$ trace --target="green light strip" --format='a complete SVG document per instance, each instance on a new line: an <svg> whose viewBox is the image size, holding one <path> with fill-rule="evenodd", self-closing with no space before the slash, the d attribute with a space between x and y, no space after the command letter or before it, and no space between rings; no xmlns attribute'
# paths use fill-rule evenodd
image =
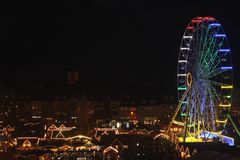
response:
<svg viewBox="0 0 240 160"><path fill-rule="evenodd" d="M177 90L187 90L187 87L183 86L181 86L177 88L179 89Z"/></svg>
<svg viewBox="0 0 240 160"><path fill-rule="evenodd" d="M225 96L222 97L226 98L231 98L231 96L229 95Z"/></svg>
<svg viewBox="0 0 240 160"><path fill-rule="evenodd" d="M181 113L181 116L187 116L187 114L185 113Z"/></svg>
<svg viewBox="0 0 240 160"><path fill-rule="evenodd" d="M185 101L182 101L182 104L187 104L189 102Z"/></svg>

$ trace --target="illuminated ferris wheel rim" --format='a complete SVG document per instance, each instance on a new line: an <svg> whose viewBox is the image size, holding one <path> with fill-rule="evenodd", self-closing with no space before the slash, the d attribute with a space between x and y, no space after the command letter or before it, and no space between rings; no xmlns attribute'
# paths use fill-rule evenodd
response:
<svg viewBox="0 0 240 160"><path fill-rule="evenodd" d="M221 114L217 113L220 110L225 110L225 108L231 108L231 97L233 85L232 84L232 70L231 53L225 32L223 30L222 26L215 18L211 17L197 17L193 19L188 25L183 36L181 45L180 47L178 63L177 80L178 88L177 86L179 100L179 104L182 110L181 115L185 116L187 115L186 110L184 113L184 107L187 108L188 102L189 98L194 103L199 103L198 105L204 105L212 109L212 116L215 122L211 122L211 125L215 125L215 123L226 123L227 117L220 119ZM197 100L196 95L209 98L208 103L203 104ZM207 114L203 116L204 113L196 116L201 116L202 119L206 118ZM190 98L188 97L190 92L194 95ZM205 112L203 106L201 112Z"/></svg>

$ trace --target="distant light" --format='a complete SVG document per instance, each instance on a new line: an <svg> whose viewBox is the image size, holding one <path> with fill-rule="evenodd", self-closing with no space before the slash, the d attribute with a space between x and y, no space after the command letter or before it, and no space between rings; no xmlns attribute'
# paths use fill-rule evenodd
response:
<svg viewBox="0 0 240 160"><path fill-rule="evenodd" d="M32 118L36 119L43 118L41 116L32 116Z"/></svg>

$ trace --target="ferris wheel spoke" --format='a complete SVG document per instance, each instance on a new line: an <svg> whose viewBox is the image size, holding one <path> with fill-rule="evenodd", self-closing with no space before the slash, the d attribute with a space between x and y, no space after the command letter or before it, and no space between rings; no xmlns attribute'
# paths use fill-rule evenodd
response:
<svg viewBox="0 0 240 160"><path fill-rule="evenodd" d="M221 99L219 95L218 93L217 95L217 92L215 88L214 88L212 84L214 84L212 82L208 84L210 84L210 89L215 97L217 97L215 100L219 102L220 103L221 103Z"/></svg>
<svg viewBox="0 0 240 160"><path fill-rule="evenodd" d="M221 62L221 61L218 55L218 51L215 51L214 55L210 58L210 61L208 67L209 67L209 71L212 71L218 67Z"/></svg>
<svg viewBox="0 0 240 160"><path fill-rule="evenodd" d="M221 40L217 45L216 42L217 38L211 35L208 35L210 40L208 41L210 41L209 46L209 47L205 49L207 50L203 50L202 54L205 55L204 59L199 62L200 63L200 67L204 67L205 69L209 69L208 68L212 70L212 66L214 66L215 62L216 59L220 59L220 57L218 55L218 50L223 44L223 40ZM205 68L204 66L205 63ZM217 66L216 64L215 67ZM205 62L202 62L203 61Z"/></svg>
<svg viewBox="0 0 240 160"><path fill-rule="evenodd" d="M211 80L206 80L212 85L220 87L219 86L221 87L222 86L229 86L231 84L228 84L224 83Z"/></svg>
<svg viewBox="0 0 240 160"><path fill-rule="evenodd" d="M206 61L210 58L208 57L211 56L212 48L214 47L212 47L216 40L216 38L215 40L212 36L209 41L210 41L209 44L210 47L206 48L202 51L200 56L201 56L199 63L198 69L199 68L203 68L204 65L206 65Z"/></svg>
<svg viewBox="0 0 240 160"><path fill-rule="evenodd" d="M203 36L204 32L203 34L204 31L202 27L200 31L201 33L200 32L199 44L198 49L198 53L201 53L203 48L202 45L205 45L205 43L203 43Z"/></svg>
<svg viewBox="0 0 240 160"><path fill-rule="evenodd" d="M216 56L212 56L211 58L212 59L208 61L210 62L204 61L204 64L206 65L202 65L201 72L200 70L199 76L200 74L202 78L204 75L202 74L207 73L213 72L211 71L214 70L220 63L220 61L215 60L218 59L216 57L218 56L214 55ZM217 63L215 62L217 61Z"/></svg>
<svg viewBox="0 0 240 160"><path fill-rule="evenodd" d="M216 115L215 117L216 113L216 102L213 100L216 100L215 96L217 96L217 98L219 98L218 95L214 95L213 91L212 90L212 86L211 86L207 89L209 89L210 95L210 104L211 108L210 109L211 119L212 125L211 123L212 126L210 127L214 128L215 131L215 123Z"/></svg>
<svg viewBox="0 0 240 160"><path fill-rule="evenodd" d="M229 67L229 68L228 68L221 67L217 68L210 72L206 74L206 77L209 79L214 77L227 71L231 70L233 68Z"/></svg>

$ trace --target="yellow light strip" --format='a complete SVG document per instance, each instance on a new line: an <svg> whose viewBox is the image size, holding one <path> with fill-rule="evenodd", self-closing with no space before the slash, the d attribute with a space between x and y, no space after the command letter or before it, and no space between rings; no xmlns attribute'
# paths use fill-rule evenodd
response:
<svg viewBox="0 0 240 160"><path fill-rule="evenodd" d="M232 89L234 87L231 85L223 85L222 84L221 89Z"/></svg>
<svg viewBox="0 0 240 160"><path fill-rule="evenodd" d="M231 107L231 104L219 104L220 107Z"/></svg>
<svg viewBox="0 0 240 160"><path fill-rule="evenodd" d="M226 123L227 122L227 118L226 120L216 120L217 123Z"/></svg>

